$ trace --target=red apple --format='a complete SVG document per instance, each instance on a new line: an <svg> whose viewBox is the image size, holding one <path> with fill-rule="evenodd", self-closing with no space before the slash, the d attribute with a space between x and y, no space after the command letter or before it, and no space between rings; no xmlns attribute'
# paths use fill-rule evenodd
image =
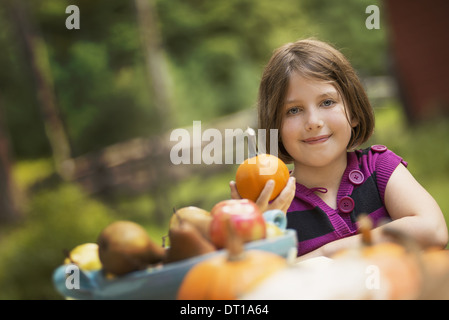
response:
<svg viewBox="0 0 449 320"><path fill-rule="evenodd" d="M210 239L217 248L222 248L226 246L228 235L228 228L226 224L227 218L231 222L234 229L238 235L242 238L243 242L247 242L262 239L266 237L266 230L265 221L259 208L253 201L246 199L233 199L231 200L224 200L216 204L211 210L212 220L210 227Z"/></svg>

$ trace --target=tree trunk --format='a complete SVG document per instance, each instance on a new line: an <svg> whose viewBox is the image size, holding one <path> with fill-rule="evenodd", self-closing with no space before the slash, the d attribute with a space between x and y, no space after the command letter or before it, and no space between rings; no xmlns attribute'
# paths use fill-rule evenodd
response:
<svg viewBox="0 0 449 320"><path fill-rule="evenodd" d="M62 178L68 179L73 172L71 157L71 150L69 142L57 105L54 87L46 45L38 29L37 24L33 22L32 16L28 12L27 4L22 0L2 0L7 6L10 13L11 20L23 45L23 49L30 64L32 75L35 81L38 101L45 129L52 151L56 169Z"/></svg>
<svg viewBox="0 0 449 320"><path fill-rule="evenodd" d="M6 122L4 116L3 107L0 99L0 223L9 223L18 219L20 215L16 199L17 194L11 173L11 161L9 139L5 126Z"/></svg>
<svg viewBox="0 0 449 320"><path fill-rule="evenodd" d="M136 8L139 25L139 29L143 48L145 52L147 71L150 84L150 90L161 121L161 133L171 128L172 123L172 119L169 84L169 76L159 28L156 7L154 0L135 0L135 4Z"/></svg>
<svg viewBox="0 0 449 320"><path fill-rule="evenodd" d="M173 113L171 113L171 108L169 88L168 73L158 22L156 7L154 0L135 0L136 11L138 19L142 45L145 53L147 72L150 84L150 90L160 121L160 128L161 132L165 132L171 128L173 124ZM167 179L169 167L168 161L163 160L156 163L152 163L152 166L157 167L158 171L157 179L158 187L153 194L156 200L155 207L155 219L161 225L166 222L167 213L171 214L168 194L172 182Z"/></svg>

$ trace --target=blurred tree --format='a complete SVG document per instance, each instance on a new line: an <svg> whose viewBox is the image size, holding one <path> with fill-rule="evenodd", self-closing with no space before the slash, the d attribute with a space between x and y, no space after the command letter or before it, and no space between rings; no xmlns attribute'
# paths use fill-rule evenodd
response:
<svg viewBox="0 0 449 320"><path fill-rule="evenodd" d="M65 20L68 16L65 12L66 6L72 3L68 0L45 0L33 3L34 11L39 19L43 34L49 47L50 59L54 73L55 86L60 105L72 144L72 153L74 157L99 150L112 144L143 136L148 136L160 133L162 122L155 105L155 98L149 85L150 81L146 66L146 56L140 40L138 20L134 1L110 0L80 0L76 2L80 10L81 25L79 30L68 30L65 26Z"/></svg>
<svg viewBox="0 0 449 320"><path fill-rule="evenodd" d="M42 121L36 121L40 116L39 106L35 92L35 84L30 74L29 64L25 60L22 48L18 41L16 33L13 29L13 24L10 16L6 11L6 6L0 4L0 46L3 50L0 50L0 86L3 107L5 111L5 121L8 125L11 151L16 161L41 156L47 156L51 154L51 148L48 141Z"/></svg>
<svg viewBox="0 0 449 320"><path fill-rule="evenodd" d="M365 26L365 9L368 4L379 4L380 0L350 0L342 2L327 0L257 0L150 0L146 1L98 0L76 0L80 9L81 27L78 31L65 28L66 7L73 3L69 0L43 0L27 2L28 7L39 26L53 76L53 88L71 144L71 153L74 157L98 150L112 144L134 138L160 134L167 127L191 125L193 120L208 121L221 116L254 106L261 73L273 50L286 42L312 36L332 42L344 51L362 75L385 74L385 32L381 14L381 30L367 30ZM0 54L0 84L4 89L4 99L14 149L19 158L45 156L51 151L46 142L42 125L36 118L30 80L26 75L25 62L7 24L0 18L0 44L4 49ZM138 4L146 5L147 18L142 19L143 9L136 11ZM158 103L168 97L169 93L171 101ZM149 56L147 48L152 47L153 54ZM160 117L160 112L165 112L165 120ZM150 35L159 29L159 35ZM151 70L149 60L154 58ZM157 20L150 22L155 13ZM6 10L0 7L0 14Z"/></svg>
<svg viewBox="0 0 449 320"><path fill-rule="evenodd" d="M255 106L259 78L264 65L275 48L288 41L293 41L306 35L308 18L302 12L301 1L293 0L272 1L268 0L234 0L218 1L196 0L159 0L157 4L160 17L163 39L173 67L173 76L176 82L174 104L179 110L178 114L184 125L199 119L204 121Z"/></svg>
<svg viewBox="0 0 449 320"><path fill-rule="evenodd" d="M168 82L169 75L165 59L165 54L162 45L157 11L154 0L135 0L136 11L139 24L139 29L146 60L146 67L148 75L151 93L154 99L154 105L160 120L160 129L164 132L171 128L173 124L172 112ZM162 225L166 220L166 211L168 201L168 192L173 184L166 178L170 165L166 159L157 163L153 163L151 164L158 168L158 173L155 177L158 181L158 187L155 191L154 197L155 201L155 218L157 224Z"/></svg>
<svg viewBox="0 0 449 320"><path fill-rule="evenodd" d="M16 202L17 196L15 187L11 172L11 160L9 140L7 131L5 127L3 104L0 98L0 222L5 223L9 223L18 219L20 215L18 206Z"/></svg>
<svg viewBox="0 0 449 320"><path fill-rule="evenodd" d="M37 96L40 103L41 114L49 141L52 149L56 170L63 178L68 179L72 173L72 169L70 165L71 151L70 145L68 139L57 105L46 45L41 35L37 25L33 21L32 15L29 14L25 3L21 0L12 1L10 0L2 0L6 5L18 35L23 42L23 49L28 60L30 62L31 72L35 80L36 90Z"/></svg>
<svg viewBox="0 0 449 320"><path fill-rule="evenodd" d="M145 55L147 71L150 85L150 90L154 99L154 104L159 114L159 117L162 123L161 128L164 131L172 127L170 115L172 111L170 100L170 95L168 85L168 80L169 76L159 28L159 23L158 16L155 4L153 0L135 0L136 9L141 39Z"/></svg>

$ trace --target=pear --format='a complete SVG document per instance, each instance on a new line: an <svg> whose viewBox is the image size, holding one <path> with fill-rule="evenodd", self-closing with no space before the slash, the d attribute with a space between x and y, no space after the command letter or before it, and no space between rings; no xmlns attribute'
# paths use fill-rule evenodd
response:
<svg viewBox="0 0 449 320"><path fill-rule="evenodd" d="M188 221L183 220L179 218L180 221L178 225L172 226L169 230L170 247L168 248L164 263L170 263L212 252L216 250L215 246L209 241L203 237L199 230Z"/></svg>
<svg viewBox="0 0 449 320"><path fill-rule="evenodd" d="M99 258L105 272L116 276L120 276L130 272L146 268L150 265L158 263L162 261L166 250L152 241L144 228L138 224L131 221L116 221L105 227L100 234L97 241L99 248Z"/></svg>
<svg viewBox="0 0 449 320"><path fill-rule="evenodd" d="M179 226L181 220L186 221L190 223L199 230L202 236L209 240L210 240L210 234L209 230L212 219L210 212L200 208L193 206L188 206L175 210L170 220L169 228Z"/></svg>
<svg viewBox="0 0 449 320"><path fill-rule="evenodd" d="M64 264L68 264L73 263L77 265L81 270L86 271L92 271L101 269L102 265L100 259L99 260L98 245L95 243L85 243L77 246L70 251L64 261Z"/></svg>

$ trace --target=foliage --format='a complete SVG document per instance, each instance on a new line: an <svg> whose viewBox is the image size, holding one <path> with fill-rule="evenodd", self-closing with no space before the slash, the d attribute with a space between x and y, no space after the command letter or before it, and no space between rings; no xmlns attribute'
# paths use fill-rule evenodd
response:
<svg viewBox="0 0 449 320"><path fill-rule="evenodd" d="M0 281L2 289L0 293L0 299L54 299L61 298L54 290L51 280L52 272L65 259L64 250L69 250L82 243L89 242L95 242L100 228L110 222L113 217L111 210L99 202L88 198L76 185L61 185L55 188L43 190L31 197L26 212L28 218L19 225L15 225L13 229L2 230L0 253Z"/></svg>
<svg viewBox="0 0 449 320"><path fill-rule="evenodd" d="M304 9L313 23L310 29L315 31L319 38L335 45L346 55L353 65L359 72L361 76L383 75L388 73L388 63L386 34L385 30L388 28L385 17L387 13L382 11L382 1L374 0L348 0L344 1L344 5L335 5L335 1L329 0L303 0L304 4ZM380 29L367 30L365 26L365 21L369 14L365 13L366 8L371 5L377 5L380 10Z"/></svg>
<svg viewBox="0 0 449 320"><path fill-rule="evenodd" d="M381 1L355 0L341 2L300 0L261 1L247 0L212 1L198 0L157 0L156 5L165 56L169 66L170 90L172 97L174 126L190 125L193 120L207 121L215 117L251 107L255 104L259 79L263 68L273 50L286 42L305 37L314 36L328 40L343 48L363 74L377 74L385 72L385 29L369 30L365 28L365 7ZM74 157L118 142L140 136L148 136L159 133L163 119L158 118L152 98L137 21L136 10L133 1L105 0L94 1L82 0L75 1L80 9L81 21L79 30L65 29L66 8L71 2L67 0L43 0L27 3L31 15L46 42L57 99L70 139ZM39 115L35 91L29 67L20 42L4 8L0 8L0 46L5 49L0 54L0 93L5 106L14 151L18 159L48 156L50 151Z"/></svg>

